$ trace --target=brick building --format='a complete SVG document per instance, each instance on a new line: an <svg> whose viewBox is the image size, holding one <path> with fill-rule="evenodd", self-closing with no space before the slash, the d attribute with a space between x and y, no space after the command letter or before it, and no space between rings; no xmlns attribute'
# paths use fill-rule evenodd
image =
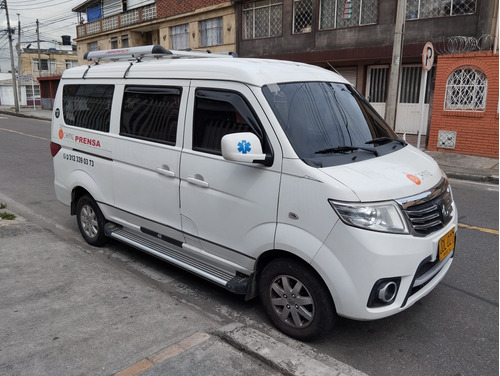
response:
<svg viewBox="0 0 500 376"><path fill-rule="evenodd" d="M463 54L452 54L439 56L435 84L432 115L427 149L498 158L499 154L499 55L489 51L479 51Z"/></svg>

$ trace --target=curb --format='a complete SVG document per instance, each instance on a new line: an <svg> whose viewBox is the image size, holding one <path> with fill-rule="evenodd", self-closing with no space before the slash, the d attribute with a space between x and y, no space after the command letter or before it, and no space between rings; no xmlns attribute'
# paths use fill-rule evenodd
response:
<svg viewBox="0 0 500 376"><path fill-rule="evenodd" d="M33 115L27 114L21 112L17 113L14 111L12 111L0 110L0 114L2 114L20 117L47 121L51 121L51 119L49 118Z"/></svg>
<svg viewBox="0 0 500 376"><path fill-rule="evenodd" d="M499 178L498 176L488 175L482 175L468 174L452 172L446 172L447 177L453 179L468 181L487 183L495 184L499 185Z"/></svg>
<svg viewBox="0 0 500 376"><path fill-rule="evenodd" d="M238 323L233 323L216 330L212 334L219 337L237 349L254 357L276 370L288 376L308 376L312 375L319 376L366 376L368 375L348 365L328 356L321 354L322 362L306 354L306 351L299 351L261 332ZM308 345L301 343L303 347Z"/></svg>

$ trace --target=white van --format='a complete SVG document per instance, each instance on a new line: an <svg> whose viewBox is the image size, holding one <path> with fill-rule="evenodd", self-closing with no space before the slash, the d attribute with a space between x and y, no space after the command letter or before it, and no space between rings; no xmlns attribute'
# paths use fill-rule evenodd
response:
<svg viewBox="0 0 500 376"><path fill-rule="evenodd" d="M328 70L293 62L236 58L232 56L167 51L158 45L88 53L88 59L133 59L66 69L60 82L53 111L51 144L57 198L70 207L85 240L92 245L103 245L109 236L185 269L249 299L259 295L270 320L284 333L304 341L329 332L338 315L356 320L370 320L390 316L408 308L434 288L452 265L458 216L448 181L434 160L397 137L365 99L344 78Z"/></svg>

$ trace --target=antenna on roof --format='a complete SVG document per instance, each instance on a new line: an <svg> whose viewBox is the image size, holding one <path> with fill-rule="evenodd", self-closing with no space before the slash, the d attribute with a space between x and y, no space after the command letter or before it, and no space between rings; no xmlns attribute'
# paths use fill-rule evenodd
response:
<svg viewBox="0 0 500 376"><path fill-rule="evenodd" d="M131 47L127 48L96 51L92 51L88 52L84 55L84 59L96 62L107 60L112 60L112 61L136 59L139 63L145 57L151 57L159 59L164 57L175 58L203 58L232 57L230 58L238 57L236 53L231 52L223 53L199 52L187 51L167 50L159 45L148 45L150 46Z"/></svg>

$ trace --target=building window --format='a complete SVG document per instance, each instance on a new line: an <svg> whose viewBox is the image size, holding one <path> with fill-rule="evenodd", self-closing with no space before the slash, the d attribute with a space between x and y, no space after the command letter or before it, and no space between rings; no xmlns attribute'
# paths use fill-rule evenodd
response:
<svg viewBox="0 0 500 376"><path fill-rule="evenodd" d="M121 47L124 48L128 48L129 46L129 39L128 35L122 35L121 38Z"/></svg>
<svg viewBox="0 0 500 376"><path fill-rule="evenodd" d="M243 22L243 39L253 39L280 36L282 33L282 0L266 0L262 1L255 1L243 4L242 14Z"/></svg>
<svg viewBox="0 0 500 376"><path fill-rule="evenodd" d="M177 50L181 50L189 48L189 25L188 23L172 27L171 28L171 41L172 49Z"/></svg>
<svg viewBox="0 0 500 376"><path fill-rule="evenodd" d="M66 69L74 68L72 67L77 67L78 65L78 61L74 60L67 60L65 61Z"/></svg>
<svg viewBox="0 0 500 376"><path fill-rule="evenodd" d="M49 66L48 61L47 59L41 59L39 69L43 71L47 71L49 70Z"/></svg>
<svg viewBox="0 0 500 376"><path fill-rule="evenodd" d="M220 45L223 43L222 22L222 16L217 18L211 19L200 22L200 46L202 47Z"/></svg>
<svg viewBox="0 0 500 376"><path fill-rule="evenodd" d="M118 38L114 37L112 38L111 39L111 49L118 49Z"/></svg>
<svg viewBox="0 0 500 376"><path fill-rule="evenodd" d="M41 59L39 64L39 59L33 59L32 62L32 66L34 71L48 71L55 72L56 70L56 62L55 60Z"/></svg>
<svg viewBox="0 0 500 376"><path fill-rule="evenodd" d="M376 23L378 18L378 0L321 0L320 5L320 30L337 28L341 28L364 25Z"/></svg>
<svg viewBox="0 0 500 376"><path fill-rule="evenodd" d="M25 88L26 88L26 92L27 100L30 101L35 101L40 99L40 89L38 85L26 85Z"/></svg>
<svg viewBox="0 0 500 376"><path fill-rule="evenodd" d="M294 19L293 28L293 33L306 33L311 32L312 24L312 0L294 0L293 5L293 21Z"/></svg>
<svg viewBox="0 0 500 376"><path fill-rule="evenodd" d="M40 71L40 69L39 60L37 59L32 59L32 67L33 71Z"/></svg>
<svg viewBox="0 0 500 376"><path fill-rule="evenodd" d="M98 51L98 45L97 41L95 42L88 43L88 50L89 52L94 51Z"/></svg>
<svg viewBox="0 0 500 376"><path fill-rule="evenodd" d="M445 110L460 111L484 111L486 103L487 83L487 78L485 74L477 70L473 67L465 67L454 70L448 78L446 86L445 106Z"/></svg>
<svg viewBox="0 0 500 376"><path fill-rule="evenodd" d="M441 0L408 0L407 5L406 18L409 19L426 18L443 17L461 15L474 14L476 11L477 0L449 0L445 1Z"/></svg>

